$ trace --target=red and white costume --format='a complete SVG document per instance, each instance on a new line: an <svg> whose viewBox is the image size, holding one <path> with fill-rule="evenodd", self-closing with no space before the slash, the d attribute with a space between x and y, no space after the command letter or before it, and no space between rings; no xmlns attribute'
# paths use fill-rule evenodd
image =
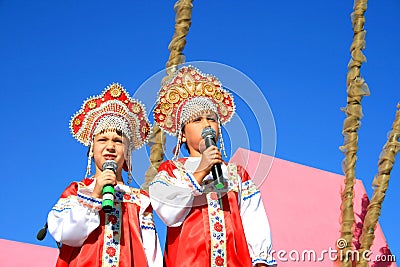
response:
<svg viewBox="0 0 400 267"><path fill-rule="evenodd" d="M215 189L212 182L212 174L207 175L201 185L197 183L192 174L197 168L201 158L191 157L165 162L159 167L159 172L151 184L149 189L153 208L168 227L164 260L167 267L194 266L218 266L241 267L252 266L259 262L274 266L276 263L271 254L272 248L269 224L261 198L260 193L244 169L233 164L222 164L222 168L226 191L222 195L222 209Z"/></svg>
<svg viewBox="0 0 400 267"><path fill-rule="evenodd" d="M224 191L215 189L211 172L202 180L202 184L198 184L193 174L200 164L201 157L190 157L173 161L168 161L160 165L158 173L150 184L149 191L153 208L168 227L164 259L166 267L202 267L213 266L248 267L261 263L272 265L277 264L272 256L272 248L269 224L259 191L243 168L232 164L221 164L225 184ZM185 125L204 112L213 112L217 115L219 127L219 138L221 149L225 153L221 127L230 120L236 111L233 98L229 92L223 88L221 83L216 77L206 74L191 66L183 66L175 71L164 83L159 93L156 105L153 112L155 121L164 132L177 137L177 143L174 158L177 158L183 139L183 130Z"/></svg>
<svg viewBox="0 0 400 267"><path fill-rule="evenodd" d="M100 209L102 200L90 197L90 193L94 187L95 179L85 179L81 182L73 182L62 194L59 200L50 212L48 216L49 231L56 240L62 244L56 267L69 266L89 266L93 267L108 266L131 267L162 266L162 255L155 227L149 198L145 191L118 184L115 188L115 196L113 212L105 213Z"/></svg>

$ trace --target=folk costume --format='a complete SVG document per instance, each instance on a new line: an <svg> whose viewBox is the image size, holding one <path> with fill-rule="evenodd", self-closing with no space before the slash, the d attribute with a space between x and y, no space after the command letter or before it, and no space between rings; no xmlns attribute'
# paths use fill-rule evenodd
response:
<svg viewBox="0 0 400 267"><path fill-rule="evenodd" d="M79 182L73 182L66 189L48 215L48 229L54 239L62 244L56 266L92 266L128 267L162 266L162 258L160 246L153 219L152 210L148 194L144 191L120 184L115 186L114 207L110 213L106 213L101 209L102 200L91 196L96 180L90 176L91 155L89 152L86 178ZM70 129L73 137L86 146L92 148L93 139L96 134L109 130L114 130L123 134L129 141L128 149L125 153L124 169L130 178L132 169L131 158L132 151L141 147L147 142L150 132L150 125L146 115L145 107L139 102L131 98L124 88L118 84L111 84L98 96L92 97L85 101L80 109L72 118L70 122Z"/></svg>
<svg viewBox="0 0 400 267"><path fill-rule="evenodd" d="M164 258L165 266L169 267L192 266L218 266L241 267L253 266L257 263L264 263L268 265L275 265L276 263L272 256L272 246L268 219L261 199L260 192L242 167L234 164L221 164L225 185L223 190L216 189L211 172L199 185L193 175L200 163L201 157L192 157L176 159L179 152L175 153L174 159L167 161L160 165L158 173L149 186L149 190L153 208L168 227ZM154 114L155 121L165 132L178 137L177 152L180 148L183 128L186 124L204 112L214 112L218 118L220 143L224 150L221 126L231 119L235 111L235 107L232 96L223 89L218 79L210 75L203 74L196 68L187 65L177 70L174 76L164 84L160 91Z"/></svg>

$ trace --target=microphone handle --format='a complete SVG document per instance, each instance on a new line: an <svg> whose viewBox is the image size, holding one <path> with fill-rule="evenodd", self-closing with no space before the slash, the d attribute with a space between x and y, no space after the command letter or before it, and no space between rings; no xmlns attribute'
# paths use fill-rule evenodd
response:
<svg viewBox="0 0 400 267"><path fill-rule="evenodd" d="M214 164L211 169L213 177L216 182L216 183L215 187L218 189L223 189L224 187L223 177L222 172L221 165L219 164ZM205 140L205 144L207 148L211 146L215 146L216 145L214 140L212 137L208 136L203 140Z"/></svg>
<svg viewBox="0 0 400 267"><path fill-rule="evenodd" d="M103 194L102 201L102 210L106 213L107 213L111 212L114 205L114 187L111 185L106 185L103 187L102 194Z"/></svg>
<svg viewBox="0 0 400 267"><path fill-rule="evenodd" d="M224 187L223 176L221 166L221 164L214 164L211 169L213 177L216 182L215 188L216 187L218 189L223 189Z"/></svg>
<svg viewBox="0 0 400 267"><path fill-rule="evenodd" d="M106 185L103 187L102 194L103 194L102 201L102 210L106 213L108 213L112 211L114 204L114 187L111 185Z"/></svg>
<svg viewBox="0 0 400 267"><path fill-rule="evenodd" d="M107 213L111 212L114 206L114 186L109 184L108 185L104 185L102 191L102 210L106 213ZM116 162L112 160L106 160L103 164L102 169L103 171L107 170L111 170L115 174L117 170L117 166L118 167Z"/></svg>

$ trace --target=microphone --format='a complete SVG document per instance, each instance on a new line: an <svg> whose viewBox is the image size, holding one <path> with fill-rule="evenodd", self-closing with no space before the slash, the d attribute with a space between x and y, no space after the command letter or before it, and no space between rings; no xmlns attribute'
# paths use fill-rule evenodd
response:
<svg viewBox="0 0 400 267"><path fill-rule="evenodd" d="M44 226L42 226L44 227L40 229L37 234L37 238L40 242L41 241L46 237L48 226L47 221Z"/></svg>
<svg viewBox="0 0 400 267"><path fill-rule="evenodd" d="M105 185L102 190L103 197L102 198L102 210L106 213L107 213L111 212L114 205L114 186L112 185ZM116 162L112 160L107 160L102 164L102 169L103 171L108 170L112 170L115 174L116 172L118 167Z"/></svg>
<svg viewBox="0 0 400 267"><path fill-rule="evenodd" d="M201 134L201 135L205 142L206 148L210 147L211 146L216 146L216 142L215 141L216 137L216 133L214 129L210 127L205 127L207 128L204 128ZM223 177L222 173L221 164L214 164L211 169L213 178L216 183L215 187L218 189L223 189L224 187Z"/></svg>

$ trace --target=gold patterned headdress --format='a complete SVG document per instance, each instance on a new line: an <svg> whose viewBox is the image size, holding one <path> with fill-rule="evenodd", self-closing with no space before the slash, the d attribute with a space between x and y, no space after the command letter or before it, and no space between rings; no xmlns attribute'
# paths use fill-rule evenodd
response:
<svg viewBox="0 0 400 267"><path fill-rule="evenodd" d="M184 66L176 71L170 80L163 85L159 92L157 102L154 111L154 119L163 131L178 137L178 150L180 145L181 132L184 125L200 114L205 111L212 111L217 115L219 124L220 136L222 139L221 130L221 126L230 120L234 114L235 108L233 98L230 93L223 89L220 81L215 77L208 74L204 74L197 69L191 66ZM221 142L222 147L223 149L223 142Z"/></svg>
<svg viewBox="0 0 400 267"><path fill-rule="evenodd" d="M128 172L130 175L131 169L130 159L132 151L141 147L147 142L150 134L150 124L147 117L144 105L138 101L130 97L126 90L119 83L113 83L106 88L100 95L89 98L83 104L81 108L72 118L69 125L73 137L86 146L91 146L95 135L105 130L115 130L120 131L129 141L128 162ZM90 155L88 164L87 177L90 173Z"/></svg>

